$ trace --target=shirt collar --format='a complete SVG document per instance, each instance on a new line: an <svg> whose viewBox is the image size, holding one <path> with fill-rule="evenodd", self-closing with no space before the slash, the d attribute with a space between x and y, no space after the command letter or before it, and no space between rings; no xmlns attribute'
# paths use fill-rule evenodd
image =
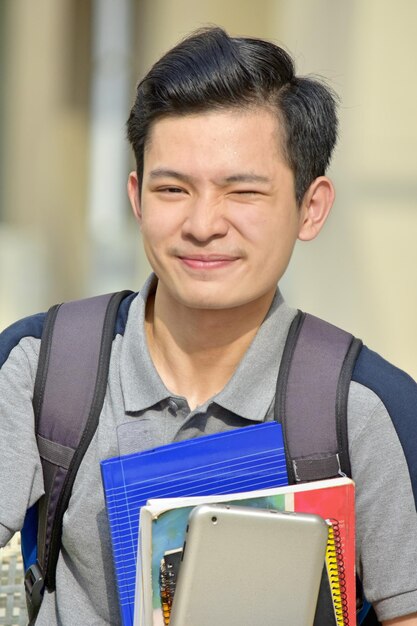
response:
<svg viewBox="0 0 417 626"><path fill-rule="evenodd" d="M232 377L222 391L203 406L205 407L212 402L244 418L254 421L263 421L275 395L276 382L281 359L289 327L297 311L287 306L278 290L266 317ZM172 396L156 371L149 352L144 328L146 300L155 288L157 278L152 274L130 306L121 351L120 376L126 412L137 412L142 411Z"/></svg>
<svg viewBox="0 0 417 626"><path fill-rule="evenodd" d="M145 331L145 310L147 298L155 290L157 279L153 273L145 283L143 287L131 304L128 316L121 350L120 373L122 390L126 412L136 412L145 410L172 395L162 381L152 361L148 348Z"/></svg>

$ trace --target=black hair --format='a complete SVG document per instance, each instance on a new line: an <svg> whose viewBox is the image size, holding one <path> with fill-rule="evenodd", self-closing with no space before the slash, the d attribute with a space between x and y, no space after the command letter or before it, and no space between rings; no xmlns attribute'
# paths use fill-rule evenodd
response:
<svg viewBox="0 0 417 626"><path fill-rule="evenodd" d="M196 31L165 54L150 70L138 85L136 96L127 124L127 135L135 155L139 180L142 181L144 152L152 124L161 117L192 114L211 110L238 109L263 106L276 113L280 123L283 155L294 173L296 201L300 205L306 191L314 179L325 174L337 137L336 97L332 90L317 79L296 76L293 61L287 52L273 43L260 39L231 37L221 28L213 27Z"/></svg>

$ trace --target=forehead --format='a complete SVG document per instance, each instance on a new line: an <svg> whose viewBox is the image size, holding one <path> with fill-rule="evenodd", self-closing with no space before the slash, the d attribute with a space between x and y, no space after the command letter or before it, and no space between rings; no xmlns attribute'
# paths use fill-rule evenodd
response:
<svg viewBox="0 0 417 626"><path fill-rule="evenodd" d="M266 107L254 107L247 109L234 108L208 111L184 115L171 115L157 119L152 125L148 135L144 153L146 170L146 163L169 159L183 160L219 162L220 166L233 162L246 161L261 162L270 159L285 163L282 147L283 132L277 115Z"/></svg>

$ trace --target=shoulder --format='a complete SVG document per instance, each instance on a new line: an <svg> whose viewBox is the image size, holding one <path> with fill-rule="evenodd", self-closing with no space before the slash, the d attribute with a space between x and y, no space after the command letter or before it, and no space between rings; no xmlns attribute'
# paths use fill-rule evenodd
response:
<svg viewBox="0 0 417 626"><path fill-rule="evenodd" d="M39 344L47 315L46 311L23 318L12 324L0 333L0 370L8 359L11 353L17 346L30 344L31 345ZM138 293L131 293L121 301L115 322L113 337L124 335L127 320L132 302L133 302Z"/></svg>
<svg viewBox="0 0 417 626"><path fill-rule="evenodd" d="M417 502L417 457L415 453L415 443L417 439L417 384L407 373L393 365L375 352L364 346L360 352L353 371L351 393L357 397L359 402L364 407L366 402L371 409L361 414L362 428L374 432L375 438L379 437L377 431L373 431L370 423L372 419L377 425L378 419L388 421L387 427L398 442L407 466L416 502ZM377 430L381 430L380 426L376 426Z"/></svg>
<svg viewBox="0 0 417 626"><path fill-rule="evenodd" d="M411 449L417 439L417 384L407 373L391 364L375 352L364 346L359 355L352 374L352 381L356 382L370 390L380 399L389 414L405 452L410 447L409 453L412 453Z"/></svg>
<svg viewBox="0 0 417 626"><path fill-rule="evenodd" d="M401 406L401 408L411 408L411 402L414 402L414 410L416 406L415 402L417 398L417 383L407 373L390 363L381 356L364 345L356 362L352 377L352 380L358 382L374 391L385 403L394 407Z"/></svg>
<svg viewBox="0 0 417 626"><path fill-rule="evenodd" d="M0 333L0 369L8 359L13 349L22 343L22 341L26 339L35 341L41 338L46 315L46 313L40 313L26 317L14 323Z"/></svg>

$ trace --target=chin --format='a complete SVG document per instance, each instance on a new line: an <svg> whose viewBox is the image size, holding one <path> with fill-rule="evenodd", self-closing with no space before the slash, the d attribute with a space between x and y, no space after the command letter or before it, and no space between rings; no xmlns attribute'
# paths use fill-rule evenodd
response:
<svg viewBox="0 0 417 626"><path fill-rule="evenodd" d="M211 298L200 298L195 297L191 298L181 298L180 301L183 305L190 309L203 310L220 310L232 308L237 305L222 300Z"/></svg>
<svg viewBox="0 0 417 626"><path fill-rule="evenodd" d="M193 293L183 294L179 294L178 301L189 308L201 310L223 310L232 309L246 304L253 299L248 297L246 293L246 297L230 294L230 292L221 294L217 293L199 293L197 291Z"/></svg>

